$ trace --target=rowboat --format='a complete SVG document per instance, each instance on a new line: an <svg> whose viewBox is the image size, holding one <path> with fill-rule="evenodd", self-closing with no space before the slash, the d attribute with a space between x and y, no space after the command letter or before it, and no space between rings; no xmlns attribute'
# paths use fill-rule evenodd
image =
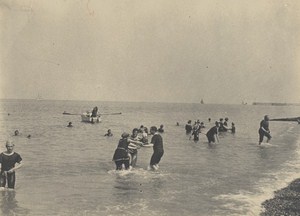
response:
<svg viewBox="0 0 300 216"><path fill-rule="evenodd" d="M82 122L93 123L97 123L101 122L101 117L99 116L93 117L92 118L91 113L85 113L81 114L81 116Z"/></svg>

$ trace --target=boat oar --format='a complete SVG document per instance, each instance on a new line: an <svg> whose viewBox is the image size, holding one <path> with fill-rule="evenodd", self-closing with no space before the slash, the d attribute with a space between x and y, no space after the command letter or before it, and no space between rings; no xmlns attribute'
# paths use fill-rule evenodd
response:
<svg viewBox="0 0 300 216"><path fill-rule="evenodd" d="M121 112L119 113L105 113L99 114L100 116L103 115L118 115L123 114Z"/></svg>
<svg viewBox="0 0 300 216"><path fill-rule="evenodd" d="M80 114L74 114L66 112L61 113L64 115L82 115Z"/></svg>
<svg viewBox="0 0 300 216"><path fill-rule="evenodd" d="M118 115L123 114L121 112L119 113L106 113L98 114L98 116L105 115ZM83 115L81 114L76 114L65 112L64 112L61 114L68 115Z"/></svg>

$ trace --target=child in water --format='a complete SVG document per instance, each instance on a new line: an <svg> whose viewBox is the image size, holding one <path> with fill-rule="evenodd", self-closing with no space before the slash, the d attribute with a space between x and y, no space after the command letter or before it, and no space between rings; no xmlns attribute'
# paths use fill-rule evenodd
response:
<svg viewBox="0 0 300 216"><path fill-rule="evenodd" d="M232 121L231 127L231 131L234 135L235 132L235 128L236 130L235 125Z"/></svg>

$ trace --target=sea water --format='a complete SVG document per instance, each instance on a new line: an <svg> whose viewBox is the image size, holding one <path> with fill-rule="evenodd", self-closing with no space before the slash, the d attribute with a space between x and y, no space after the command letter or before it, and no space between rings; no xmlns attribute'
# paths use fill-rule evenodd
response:
<svg viewBox="0 0 300 216"><path fill-rule="evenodd" d="M22 155L24 166L17 171L16 189L12 191L4 190L0 191L0 215L152 215L258 215L263 210L260 203L273 196L273 191L285 186L295 178L299 177L300 159L300 144L299 139L300 125L294 122L270 122L272 138L271 143L258 146L258 125L266 113L272 118L299 116L300 106L268 106L234 105L146 103L83 101L17 100L1 100L0 109L0 150L4 152L6 139L12 139L15 144L15 151ZM160 163L159 171L147 171L153 148L141 148L138 152L137 167L130 171L116 172L112 157L120 136L124 132L131 133L132 129L141 125L148 127L164 125L165 131L163 135L165 153ZM222 133L218 144L208 145L205 135L201 134L198 142L189 139L185 132L184 126L189 119L204 121L207 130L213 126L215 120L227 117L236 124L236 134ZM88 110L91 111L94 106L98 106L100 113L123 113L119 115L102 115L102 123L92 124L81 122L80 114ZM112 129L113 137L103 137L108 129ZM21 136L13 136L14 130L20 130ZM64 111L79 115L61 115ZM66 127L71 120L74 126L70 128ZM208 123L208 117L213 120ZM30 134L31 138L26 137Z"/></svg>

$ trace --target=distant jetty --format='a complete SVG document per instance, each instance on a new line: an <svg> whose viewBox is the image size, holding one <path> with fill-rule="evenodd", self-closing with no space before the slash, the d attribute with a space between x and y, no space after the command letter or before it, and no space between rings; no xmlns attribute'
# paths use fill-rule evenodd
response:
<svg viewBox="0 0 300 216"><path fill-rule="evenodd" d="M253 105L264 105L279 106L300 106L300 104L298 103L278 103L264 102L253 102Z"/></svg>

